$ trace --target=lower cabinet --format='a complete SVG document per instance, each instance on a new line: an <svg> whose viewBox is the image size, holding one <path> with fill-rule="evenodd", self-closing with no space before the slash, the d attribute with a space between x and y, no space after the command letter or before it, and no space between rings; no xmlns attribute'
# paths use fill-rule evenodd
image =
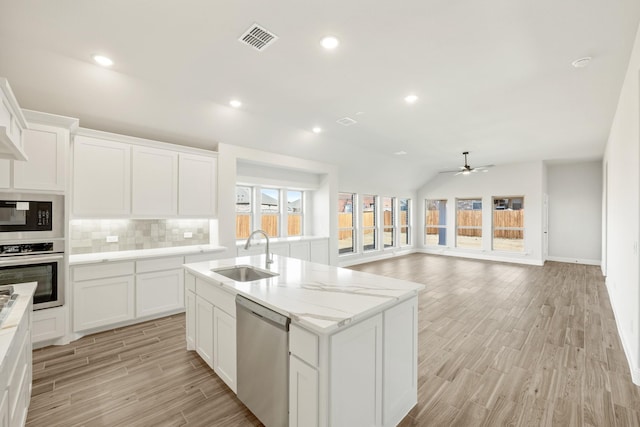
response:
<svg viewBox="0 0 640 427"><path fill-rule="evenodd" d="M200 356L210 367L214 367L214 308L212 304L199 296L196 296L196 320L195 347L196 351Z"/></svg>
<svg viewBox="0 0 640 427"><path fill-rule="evenodd" d="M213 333L214 343L213 347L214 351L213 364L213 369L234 392L237 392L237 387L236 380L237 376L236 371L236 319L217 307L214 307Z"/></svg>
<svg viewBox="0 0 640 427"><path fill-rule="evenodd" d="M185 273L186 295L187 350L195 349L200 356L228 386L235 393L237 389L236 338L236 319L233 310L236 305L230 305L234 300L234 296L227 292L217 288L210 289L214 286L198 279L189 273ZM233 311L232 315L227 311Z"/></svg>
<svg viewBox="0 0 640 427"><path fill-rule="evenodd" d="M270 246L270 250L273 255L285 256L311 262L325 264L329 264L329 241L326 237L307 240L298 240L287 242L272 242ZM237 246L237 256L260 255L265 253L264 242L261 240L259 244L254 245L245 250L243 246Z"/></svg>
<svg viewBox="0 0 640 427"><path fill-rule="evenodd" d="M74 330L85 330L130 320L134 318L134 286L135 282L133 276L121 276L82 281L74 283L73 303L74 311Z"/></svg>
<svg viewBox="0 0 640 427"><path fill-rule="evenodd" d="M290 360L289 387L289 402L290 406L289 415L289 425L292 427L296 426L303 427L318 427L318 371L296 357L291 355Z"/></svg>
<svg viewBox="0 0 640 427"><path fill-rule="evenodd" d="M182 269L177 269L173 270L149 273L137 274L136 279L136 317L147 316L179 309L184 308L184 273Z"/></svg>

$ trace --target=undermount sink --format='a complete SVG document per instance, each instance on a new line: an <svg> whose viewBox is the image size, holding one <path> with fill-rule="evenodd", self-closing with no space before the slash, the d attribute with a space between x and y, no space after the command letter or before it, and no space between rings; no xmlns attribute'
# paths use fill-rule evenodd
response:
<svg viewBox="0 0 640 427"><path fill-rule="evenodd" d="M240 282L248 282L277 276L279 274L260 269L247 265L238 265L238 266L218 268L219 269L212 269L211 271L226 277L232 280Z"/></svg>

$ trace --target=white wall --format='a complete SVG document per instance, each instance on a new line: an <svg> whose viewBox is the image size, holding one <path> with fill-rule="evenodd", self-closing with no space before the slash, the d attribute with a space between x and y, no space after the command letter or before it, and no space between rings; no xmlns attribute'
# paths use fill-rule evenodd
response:
<svg viewBox="0 0 640 427"><path fill-rule="evenodd" d="M638 247L638 228L640 220L639 200L640 194L640 152L639 148L640 140L640 34L638 32L606 147L604 159L604 169L607 173L604 199L608 202L604 210L606 234L603 243L604 258L607 262L603 269L607 275L606 282L621 338L631 369L634 382L640 385L640 333L639 328L640 306L640 297Z"/></svg>
<svg viewBox="0 0 640 427"><path fill-rule="evenodd" d="M547 192L549 196L549 235L549 251L547 259L555 261L600 265L601 259L602 235L602 160L595 161L564 163L554 163L547 165Z"/></svg>
<svg viewBox="0 0 640 427"><path fill-rule="evenodd" d="M251 174L250 169L245 167L245 163L254 164L258 173L253 175L276 174L277 182L290 184L296 180L305 181L303 187L310 186L309 182L317 181L317 187L310 202L311 211L306 214L314 219L310 229L305 227L309 235L329 237L329 260L332 265L337 265L337 166L238 146L220 143L218 147L218 216L219 244L228 248L226 255L230 257L236 257L235 216L235 205L236 199L235 188L239 173Z"/></svg>
<svg viewBox="0 0 640 427"><path fill-rule="evenodd" d="M473 258L515 262L539 265L543 265L542 244L542 207L544 171L543 162L538 161L493 167L486 173L479 172L468 175L438 174L418 191L417 206L421 213L418 220L419 238L416 242L419 248L424 252ZM524 196L525 248L524 253L515 253L495 251L491 250L492 223L492 196ZM483 242L481 250L460 249L455 247L455 198L483 198ZM424 246L424 204L426 199L447 199L447 246Z"/></svg>

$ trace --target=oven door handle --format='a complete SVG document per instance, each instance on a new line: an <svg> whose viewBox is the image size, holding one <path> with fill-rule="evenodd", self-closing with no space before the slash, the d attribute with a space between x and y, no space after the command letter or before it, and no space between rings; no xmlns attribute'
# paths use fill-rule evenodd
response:
<svg viewBox="0 0 640 427"><path fill-rule="evenodd" d="M58 255L30 256L21 256L11 257L0 259L0 267L7 266L11 266L29 264L38 264L48 262L58 262L63 260L64 256L62 253Z"/></svg>

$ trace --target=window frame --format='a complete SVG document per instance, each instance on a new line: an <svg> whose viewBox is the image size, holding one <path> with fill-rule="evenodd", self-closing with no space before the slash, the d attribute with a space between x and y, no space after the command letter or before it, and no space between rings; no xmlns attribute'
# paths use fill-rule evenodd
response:
<svg viewBox="0 0 640 427"><path fill-rule="evenodd" d="M254 187L249 185L240 184L236 184L236 209L235 213L236 217L235 221L236 225L236 231L235 236L237 240L247 239L252 231L254 222L254 216L253 212L255 207L255 200ZM248 212L237 212L238 198L238 188L240 187L249 189L249 204L250 208ZM238 216L244 216L248 217L249 227L249 234L246 236L238 237Z"/></svg>
<svg viewBox="0 0 640 427"><path fill-rule="evenodd" d="M338 201L339 201L342 195L351 195L351 227L340 227L340 221L338 221L338 255L343 256L352 255L358 253L357 246L358 241L357 232L357 209L355 209L358 205L358 197L357 193L345 192L338 192ZM346 251L342 252L339 246L341 241L340 237L340 233L351 230L351 250L347 252ZM338 214L345 213L344 211L342 212L338 211ZM338 202L338 208L341 203Z"/></svg>
<svg viewBox="0 0 640 427"><path fill-rule="evenodd" d="M362 252L365 253L379 250L379 240L378 236L379 230L378 231L379 198L377 195L367 194L362 194L360 201L360 206L362 245ZM365 226L364 221L365 208L364 204L366 199L370 197L373 201L373 225ZM373 243L372 247L366 247L370 245L365 245L365 235L368 234L367 230L373 234Z"/></svg>
<svg viewBox="0 0 640 427"><path fill-rule="evenodd" d="M287 205L285 210L283 205L283 217L282 221L283 225L282 229L285 230L284 224L286 224L286 237L295 237L304 236L305 229L304 224L305 196L305 192L302 190L287 188L281 189L283 195L283 199ZM300 213L289 213L289 200L288 200L290 192L296 192L300 193ZM289 234L290 226L289 220L290 216L299 216L300 234Z"/></svg>
<svg viewBox="0 0 640 427"><path fill-rule="evenodd" d="M456 203L455 210L456 208L455 229L455 247L459 249L472 250L482 250L484 241L483 230L484 219L483 216L483 202L482 197L464 197L460 198L456 198ZM477 202L481 203L480 204L480 209L464 209L467 210L475 211L480 210L480 226L459 226L459 201L469 201L472 203L472 207L475 207ZM459 235L458 233L460 229L465 230L480 230L480 246L476 248L477 247L461 247L458 241Z"/></svg>
<svg viewBox="0 0 640 427"><path fill-rule="evenodd" d="M411 232L412 228L411 222L412 202L412 198L398 198L398 227L399 231L398 236L399 246L401 247L412 246L412 236ZM400 223L402 212L401 208L402 204L402 200L406 200L406 213L406 224L404 225ZM407 237L406 242L402 241L401 237L403 228L406 228L406 233Z"/></svg>
<svg viewBox="0 0 640 427"><path fill-rule="evenodd" d="M436 198L432 199L425 199L425 215L424 242L425 246L436 247L447 246L448 232L448 223L447 219L448 209L448 199ZM429 210L429 206L430 202L444 202L444 224L429 225L427 219ZM445 240L443 245L439 244L433 245L428 242L428 228L436 228L439 230L443 229L445 233Z"/></svg>
<svg viewBox="0 0 640 427"><path fill-rule="evenodd" d="M398 247L396 242L397 238L397 198L390 196L380 196L382 210L381 211L382 219L381 223L382 235L382 248L385 249ZM391 224L386 226L385 221L385 200L390 200L391 212ZM386 243L386 235L387 231L391 231L391 243L389 244Z"/></svg>
<svg viewBox="0 0 640 427"><path fill-rule="evenodd" d="M496 251L512 253L525 253L526 231L524 222L524 218L522 218L522 227L495 227L495 216L496 206L495 201L508 199L511 203L514 199L521 199L521 207L517 211L522 210L524 215L524 202L525 196L492 196L491 214L491 225L492 229L491 236L491 245L492 251ZM520 231L522 234L522 250L495 249L495 231ZM508 209L499 209L502 210L510 210Z"/></svg>

